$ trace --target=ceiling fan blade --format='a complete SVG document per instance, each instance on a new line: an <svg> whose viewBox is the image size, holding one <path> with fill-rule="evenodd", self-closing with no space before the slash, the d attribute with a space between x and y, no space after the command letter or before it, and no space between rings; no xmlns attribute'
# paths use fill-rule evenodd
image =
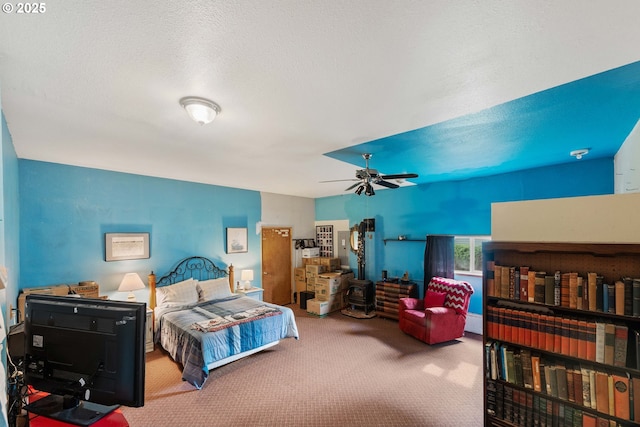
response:
<svg viewBox="0 0 640 427"><path fill-rule="evenodd" d="M359 182L357 182L344 190L344 191L348 191L354 188L359 185L360 185L360 180L357 181Z"/></svg>
<svg viewBox="0 0 640 427"><path fill-rule="evenodd" d="M404 174L399 174L385 175L381 176L381 178L386 179L396 179L413 178L417 178L419 174L411 173L406 173Z"/></svg>
<svg viewBox="0 0 640 427"><path fill-rule="evenodd" d="M385 187L394 189L399 187L399 185L382 180L377 180L379 181L374 181L375 184L380 185Z"/></svg>
<svg viewBox="0 0 640 427"><path fill-rule="evenodd" d="M340 179L338 180L331 180L321 181L318 183L325 183L336 182L353 181L361 181L358 179Z"/></svg>

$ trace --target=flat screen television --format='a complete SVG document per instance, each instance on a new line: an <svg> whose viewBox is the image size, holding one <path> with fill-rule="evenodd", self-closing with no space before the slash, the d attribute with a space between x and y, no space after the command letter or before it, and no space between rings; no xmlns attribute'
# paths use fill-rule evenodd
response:
<svg viewBox="0 0 640 427"><path fill-rule="evenodd" d="M146 307L145 303L33 294L26 297L25 312L25 351L24 378L26 384L49 395L24 406L28 412L82 426L90 425L120 406L140 407L144 405Z"/></svg>

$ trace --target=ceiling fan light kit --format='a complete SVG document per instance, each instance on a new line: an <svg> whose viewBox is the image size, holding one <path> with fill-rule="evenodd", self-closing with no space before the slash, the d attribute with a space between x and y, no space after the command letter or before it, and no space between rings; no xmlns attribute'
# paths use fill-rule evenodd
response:
<svg viewBox="0 0 640 427"><path fill-rule="evenodd" d="M193 120L202 125L212 122L221 111L221 108L214 102L204 98L189 96L180 99L179 103Z"/></svg>
<svg viewBox="0 0 640 427"><path fill-rule="evenodd" d="M570 155L578 160L582 159L583 156L589 153L589 149L577 149L579 150L574 150L570 152Z"/></svg>
<svg viewBox="0 0 640 427"><path fill-rule="evenodd" d="M376 194L372 184L376 184L388 188L394 189L399 187L398 184L387 181L388 180L395 180L399 182L403 181L407 178L417 178L419 174L409 173L385 175L380 175L376 169L370 169L368 163L372 156L370 153L361 154L365 161L365 169L357 170L354 179L327 181L323 182L348 181L355 181L357 182L344 190L349 191L356 187L355 194L360 196L364 190L365 196L372 196Z"/></svg>

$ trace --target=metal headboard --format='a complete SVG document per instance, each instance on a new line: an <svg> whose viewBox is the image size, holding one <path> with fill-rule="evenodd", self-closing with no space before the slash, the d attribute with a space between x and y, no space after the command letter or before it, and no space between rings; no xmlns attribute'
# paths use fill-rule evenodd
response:
<svg viewBox="0 0 640 427"><path fill-rule="evenodd" d="M160 287L169 285L180 282L187 279L192 278L199 280L206 280L224 277L231 275L227 271L218 267L210 260L204 257L198 256L194 256L180 261L174 270L157 280L156 287ZM233 266L230 266L230 271L232 271Z"/></svg>

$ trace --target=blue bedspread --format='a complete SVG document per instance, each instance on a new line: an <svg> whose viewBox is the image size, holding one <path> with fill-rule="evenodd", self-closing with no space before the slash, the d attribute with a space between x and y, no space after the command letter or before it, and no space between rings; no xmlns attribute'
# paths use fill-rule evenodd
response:
<svg viewBox="0 0 640 427"><path fill-rule="evenodd" d="M287 337L298 338L298 331L293 312L290 308L267 303L244 296L235 295L228 298L186 306L156 308L156 339L175 361L183 365L183 380L190 382L198 389L202 387L208 376L208 365L219 360L244 352ZM220 313L225 312L231 314L245 311L261 306L276 307L283 314L259 318L238 324L213 332L202 332L191 327L195 323L209 319L205 313L210 312Z"/></svg>

